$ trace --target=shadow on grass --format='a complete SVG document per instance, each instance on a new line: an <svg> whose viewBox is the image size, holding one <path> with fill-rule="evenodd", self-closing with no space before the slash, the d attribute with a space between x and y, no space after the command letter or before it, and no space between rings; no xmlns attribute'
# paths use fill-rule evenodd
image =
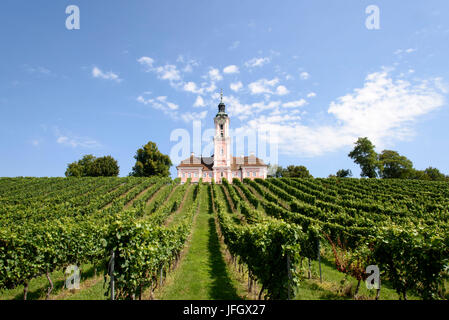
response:
<svg viewBox="0 0 449 320"><path fill-rule="evenodd" d="M36 300L41 299L46 297L47 291L49 287L49 284L45 276L40 277L46 280L42 280L43 283L44 284L33 290L29 290L27 294L27 300ZM59 277L54 274L62 274L62 272L55 271L49 276L52 280L53 284L53 289L50 295L54 295L60 292L64 289L64 279L55 279ZM81 270L81 281L83 281L93 277L94 275L94 267L90 266L85 269L85 271ZM23 300L23 289L21 292L14 296L13 300ZM102 271L97 270L97 275ZM61 275L58 276L61 277Z"/></svg>
<svg viewBox="0 0 449 320"><path fill-rule="evenodd" d="M218 300L240 300L242 299L237 293L236 289L232 283L231 279L229 276L226 266L226 264L222 256L220 249L220 244L216 230L215 221L212 216L209 220L209 229L210 235L208 243L208 247L210 256L210 266L211 268L210 273L213 279L212 287L210 293L211 299Z"/></svg>

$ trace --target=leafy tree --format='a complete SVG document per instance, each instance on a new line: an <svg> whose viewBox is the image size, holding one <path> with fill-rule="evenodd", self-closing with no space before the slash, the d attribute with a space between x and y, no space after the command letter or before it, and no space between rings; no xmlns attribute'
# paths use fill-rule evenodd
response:
<svg viewBox="0 0 449 320"><path fill-rule="evenodd" d="M379 162L379 166L380 176L383 178L396 178L403 179L407 178L411 175L413 168L413 163L408 159L404 156L399 155L399 153L395 151L389 150L383 150L378 158Z"/></svg>
<svg viewBox="0 0 449 320"><path fill-rule="evenodd" d="M89 176L118 176L119 172L119 168L118 164L116 160L110 156L103 156L105 157L96 158L93 162L91 167L90 168L90 172Z"/></svg>
<svg viewBox="0 0 449 320"><path fill-rule="evenodd" d="M337 171L336 176L337 177L343 178L348 177L352 177L352 171L349 169L341 169Z"/></svg>
<svg viewBox="0 0 449 320"><path fill-rule="evenodd" d="M146 177L155 175L160 176L169 176L169 170L172 164L172 163L168 155L162 154L158 149L156 143L150 141L141 148L138 149L134 157L136 160L135 166L132 169L131 176Z"/></svg>
<svg viewBox="0 0 449 320"><path fill-rule="evenodd" d="M84 170L83 166L78 163L80 162L75 162L68 164L67 171L66 169L65 176L68 177L80 177L84 176Z"/></svg>
<svg viewBox="0 0 449 320"><path fill-rule="evenodd" d="M425 174L429 177L430 180L439 181L444 181L447 177L443 174L436 168L430 167L428 167L428 168L424 170Z"/></svg>
<svg viewBox="0 0 449 320"><path fill-rule="evenodd" d="M65 173L66 177L84 177L91 176L89 177L108 176L118 176L119 172L119 168L118 164L116 160L110 156L108 156L97 158L92 155L85 155L82 159L76 162L69 164Z"/></svg>
<svg viewBox="0 0 449 320"><path fill-rule="evenodd" d="M429 176L428 176L424 170L420 170L412 169L409 174L408 177L408 179L421 180L430 180Z"/></svg>
<svg viewBox="0 0 449 320"><path fill-rule="evenodd" d="M299 178L313 178L313 177L305 166L301 166L289 165L287 168L282 170L282 177Z"/></svg>
<svg viewBox="0 0 449 320"><path fill-rule="evenodd" d="M284 169L280 166L275 164L273 165L269 164L268 167L268 172L267 176L277 178L282 177L282 173Z"/></svg>
<svg viewBox="0 0 449 320"><path fill-rule="evenodd" d="M377 154L374 149L375 147L367 137L362 138L358 138L354 148L348 155L350 158L354 159L354 162L360 165L362 171L361 173L361 177L376 178L378 174L377 175L378 163Z"/></svg>

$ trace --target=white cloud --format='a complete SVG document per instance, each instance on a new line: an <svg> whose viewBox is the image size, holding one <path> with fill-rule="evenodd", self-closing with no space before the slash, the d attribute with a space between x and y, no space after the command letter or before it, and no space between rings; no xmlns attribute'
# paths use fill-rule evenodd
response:
<svg viewBox="0 0 449 320"><path fill-rule="evenodd" d="M61 136L57 138L57 143L75 148L79 147L86 148L95 148L99 146L99 143L96 141L88 138L72 137L65 136Z"/></svg>
<svg viewBox="0 0 449 320"><path fill-rule="evenodd" d="M223 79L223 77L221 75L219 70L215 68L211 68L208 73L209 78L213 81L219 81Z"/></svg>
<svg viewBox="0 0 449 320"><path fill-rule="evenodd" d="M198 113L196 112L187 112L182 114L181 117L183 121L187 123L196 120L200 120L205 118L208 112L209 111L203 111Z"/></svg>
<svg viewBox="0 0 449 320"><path fill-rule="evenodd" d="M256 81L249 84L248 87L252 95L257 94L267 93L271 94L273 93L271 89L274 86L278 84L279 80L278 78L275 78L271 80L264 79L260 79Z"/></svg>
<svg viewBox="0 0 449 320"><path fill-rule="evenodd" d="M153 67L154 59L153 59L149 57L144 56L142 57L137 60L140 64L148 67L151 68Z"/></svg>
<svg viewBox="0 0 449 320"><path fill-rule="evenodd" d="M303 80L305 80L309 79L310 75L308 72L301 72L300 74L300 78Z"/></svg>
<svg viewBox="0 0 449 320"><path fill-rule="evenodd" d="M201 96L197 96L196 100L193 106L196 107L202 107L206 106L206 105L203 98Z"/></svg>
<svg viewBox="0 0 449 320"><path fill-rule="evenodd" d="M242 82L240 81L233 83L230 84L230 89L235 92L238 92L243 86Z"/></svg>
<svg viewBox="0 0 449 320"><path fill-rule="evenodd" d="M28 65L24 65L23 67L25 71L32 74L36 73L44 75L52 75L52 72L48 69L44 67L40 66L36 67L32 67Z"/></svg>
<svg viewBox="0 0 449 320"><path fill-rule="evenodd" d="M390 71L384 71L368 74L362 87L338 98L329 104L328 113L331 118L327 121L320 120L319 124L311 125L302 122L298 114L290 111L300 111L296 109L291 110L286 114L282 114L275 106L271 115L259 114L251 112L245 125L237 129L242 133L263 128L271 132L278 144L280 153L298 156L316 156L335 151L343 147L352 146L358 137L367 137L381 150L399 140L409 139L414 136L413 124L422 116L443 106L445 102L443 94L448 92L447 87L440 78L421 80L407 81L393 77ZM305 103L300 101L283 103L282 107L289 107ZM241 112L244 117L245 108ZM252 110L250 105L248 109Z"/></svg>
<svg viewBox="0 0 449 320"><path fill-rule="evenodd" d="M223 73L228 74L239 73L239 69L238 66L234 65L230 65L228 66L223 69Z"/></svg>
<svg viewBox="0 0 449 320"><path fill-rule="evenodd" d="M193 71L193 67L195 67L199 66L199 64L196 60L192 59L186 60L183 55L179 55L176 61L177 62L184 64L184 66L182 69L183 72L188 73L192 72Z"/></svg>
<svg viewBox="0 0 449 320"><path fill-rule="evenodd" d="M168 116L174 120L182 120L186 122L198 119L203 119L207 116L207 111L197 112L189 112L179 113L179 105L172 102L168 101L166 96L160 96L153 98L146 99L142 96L139 96L136 100L140 103L151 106L153 108L161 111ZM199 98L200 104L202 99L199 95L195 103L197 103ZM204 100L202 102L204 105Z"/></svg>
<svg viewBox="0 0 449 320"><path fill-rule="evenodd" d="M185 83L183 87L184 91L190 92L198 94L203 94L204 90L203 88L198 88L195 82L190 81L190 82Z"/></svg>
<svg viewBox="0 0 449 320"><path fill-rule="evenodd" d="M307 104L307 101L304 99L299 99L301 100L287 102L282 104L283 107L288 108L294 108L303 106Z"/></svg>
<svg viewBox="0 0 449 320"><path fill-rule="evenodd" d="M359 89L355 89L353 93L338 98L336 102L332 102L328 111L344 124L346 131L356 133L363 133L379 143L386 139L393 138L403 139L410 134L409 126L416 118L433 110L443 105L444 101L443 96L436 91L435 81L422 81L414 85L407 81L403 80L393 80L387 71L383 71L369 74L366 78L364 87Z"/></svg>
<svg viewBox="0 0 449 320"><path fill-rule="evenodd" d="M270 58L266 57L262 58L254 58L246 62L245 61L245 66L249 68L258 67L260 67L270 62Z"/></svg>
<svg viewBox="0 0 449 320"><path fill-rule="evenodd" d="M177 104L167 101L167 97L165 96L159 96L154 99L152 98L145 99L143 96L139 96L137 99L138 102L143 104L145 105L149 105L155 109L160 110L169 115L173 116L175 115L171 112L179 109L179 107Z"/></svg>
<svg viewBox="0 0 449 320"><path fill-rule="evenodd" d="M234 41L228 49L231 50L233 50L239 47L240 43L240 41Z"/></svg>
<svg viewBox="0 0 449 320"><path fill-rule="evenodd" d="M415 52L417 50L414 48L409 48L407 49L397 49L394 53L394 55L401 55L403 53L407 53L407 54Z"/></svg>
<svg viewBox="0 0 449 320"><path fill-rule="evenodd" d="M289 91L285 86L281 85L277 87L276 92L279 95L285 95L289 93Z"/></svg>
<svg viewBox="0 0 449 320"><path fill-rule="evenodd" d="M168 80L172 82L181 80L180 72L179 71L175 65L165 64L167 65L156 67L155 70L158 75L159 78L163 80Z"/></svg>
<svg viewBox="0 0 449 320"><path fill-rule="evenodd" d="M79 148L77 147L86 148L96 148L101 147L101 144L97 141L91 138L87 137L82 137L74 135L70 133L61 133L60 129L57 126L53 127L53 132L56 137L56 141L57 143L65 146L69 146L73 148Z"/></svg>
<svg viewBox="0 0 449 320"><path fill-rule="evenodd" d="M152 72L157 74L158 78L164 80L168 80L172 86L177 87L182 84L182 79L181 74L176 65L168 64L161 66L154 66L154 59L145 56L138 59L137 61L146 68L146 72Z"/></svg>
<svg viewBox="0 0 449 320"><path fill-rule="evenodd" d="M94 67L92 70L92 76L95 78L99 78L107 80L111 80L113 81L120 82L123 80L121 79L120 79L118 75L112 72L104 72L97 67Z"/></svg>
<svg viewBox="0 0 449 320"><path fill-rule="evenodd" d="M309 92L311 93L307 94L307 98L311 98L316 97L316 93L314 92Z"/></svg>
<svg viewBox="0 0 449 320"><path fill-rule="evenodd" d="M231 118L232 117L236 117L240 120L246 120L262 112L270 110L274 110L280 107L282 101L271 101L267 102L263 101L250 104L245 104L240 102L238 98L232 95L226 95L223 97L223 101L227 106L227 110ZM215 95L213 98L216 99Z"/></svg>

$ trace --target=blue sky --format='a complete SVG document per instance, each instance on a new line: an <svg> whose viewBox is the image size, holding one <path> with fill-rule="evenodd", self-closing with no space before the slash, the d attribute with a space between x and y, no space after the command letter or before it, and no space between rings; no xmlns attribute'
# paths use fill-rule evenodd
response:
<svg viewBox="0 0 449 320"><path fill-rule="evenodd" d="M432 165L449 174L448 104L449 74L449 2L445 1L188 1L42 1L2 0L0 7L0 176L63 176L68 163L78 160L85 154L111 155L119 161L121 176L126 176L134 164L133 156L138 148L150 140L156 142L162 152L168 154L176 143L169 139L173 130L182 128L192 132L192 118L202 118L202 129L212 128L222 87L232 127L239 135L261 128L271 130L279 135L279 164L285 166L291 164L306 165L314 176L325 177L341 168L350 168L357 177L360 171L347 156L358 136L367 136L375 143L377 152L391 148L408 157L419 170ZM365 25L367 5L377 5L380 10L380 30L368 30ZM80 10L80 30L66 30L67 5L77 5Z"/></svg>

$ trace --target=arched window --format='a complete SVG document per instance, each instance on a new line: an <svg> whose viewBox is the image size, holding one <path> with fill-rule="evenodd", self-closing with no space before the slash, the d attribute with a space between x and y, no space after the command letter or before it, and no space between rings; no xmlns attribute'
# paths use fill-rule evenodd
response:
<svg viewBox="0 0 449 320"><path fill-rule="evenodd" d="M225 154L224 153L224 151L222 147L221 149L221 155Z"/></svg>

